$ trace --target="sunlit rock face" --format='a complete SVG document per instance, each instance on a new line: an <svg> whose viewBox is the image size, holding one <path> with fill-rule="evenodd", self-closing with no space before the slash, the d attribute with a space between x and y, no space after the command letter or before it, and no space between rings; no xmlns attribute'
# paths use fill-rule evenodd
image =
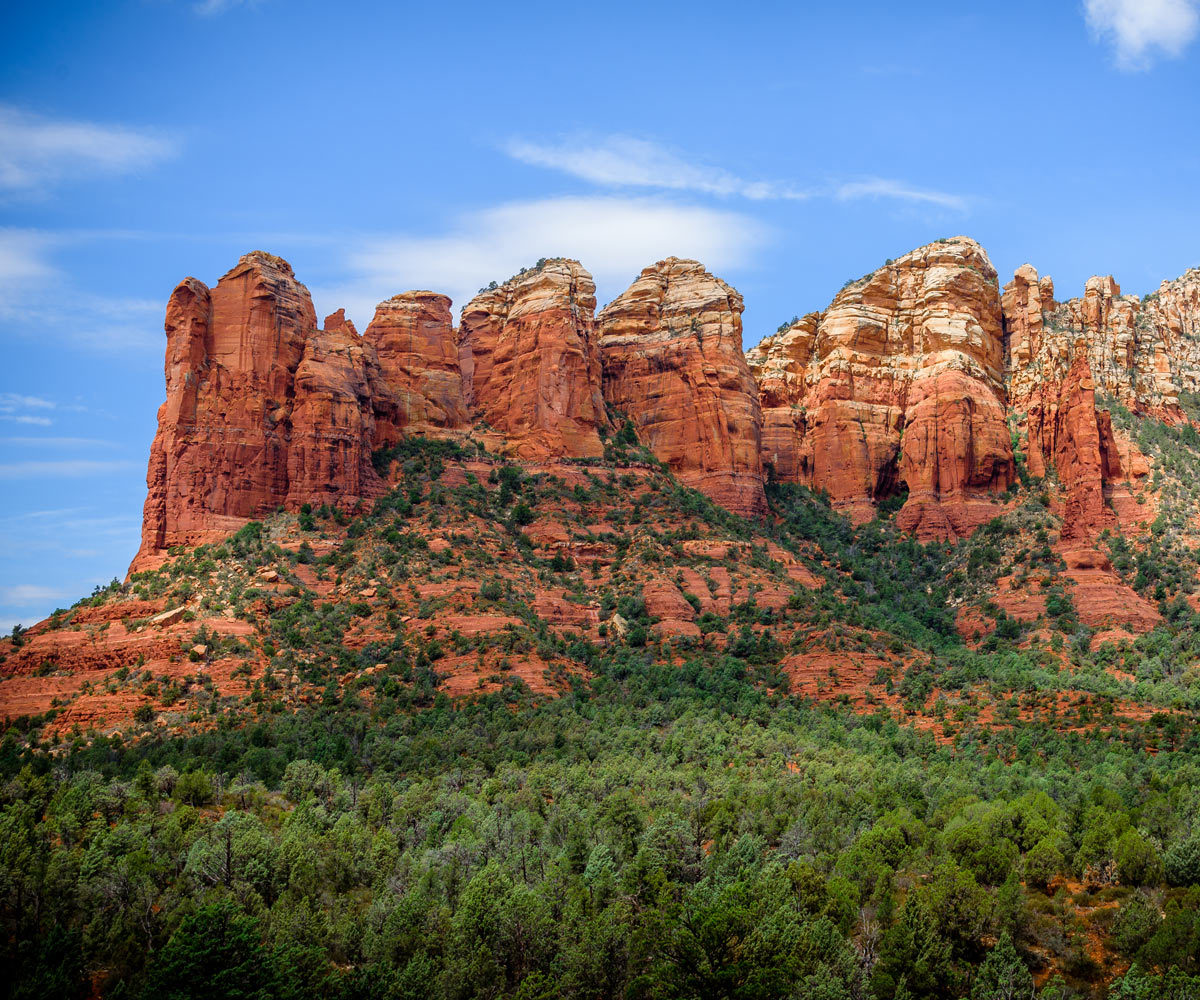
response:
<svg viewBox="0 0 1200 1000"><path fill-rule="evenodd" d="M687 485L696 488L729 509L750 515L765 511L761 459L762 418L756 385L742 350L742 298L732 287L706 271L701 263L671 257L643 270L633 284L601 312L597 320L604 375L604 398L609 406L634 422L641 441Z"/></svg>
<svg viewBox="0 0 1200 1000"><path fill-rule="evenodd" d="M877 502L906 489L908 494L898 522L923 537L957 537L991 517L991 496L1009 487L1015 472L1006 414L1003 329L995 271L980 245L962 237L921 247L854 282L848 283L824 312L807 316L766 340L747 355L759 385L764 418L764 459L774 477L826 491L833 503L859 521L873 516Z"/></svg>
<svg viewBox="0 0 1200 1000"><path fill-rule="evenodd" d="M369 384L378 376L378 361L349 326L318 330L310 296L285 260L263 252L246 253L212 290L195 278L188 278L173 291L165 314L167 399L159 411L158 430L150 452L142 544L132 568L154 565L170 545L202 543L223 537L246 521L282 504L313 502L349 505L382 491L370 461L373 423Z"/></svg>
<svg viewBox="0 0 1200 1000"><path fill-rule="evenodd" d="M458 355L465 401L473 417L504 437L506 449L517 458L534 459L553 457L599 457L604 452L600 434L608 425L601 389L601 366L595 327L595 286L590 274L575 260L550 260L476 296L463 310L458 335Z"/></svg>

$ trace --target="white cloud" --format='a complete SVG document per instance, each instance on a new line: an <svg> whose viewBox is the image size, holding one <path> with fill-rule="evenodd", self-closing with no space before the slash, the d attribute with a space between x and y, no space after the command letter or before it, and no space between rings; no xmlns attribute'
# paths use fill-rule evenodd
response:
<svg viewBox="0 0 1200 1000"><path fill-rule="evenodd" d="M873 198L881 198L929 204L960 211L967 210L967 199L961 195L913 187L900 181L883 178L868 178L860 181L844 183L837 187L834 195L840 200L855 200Z"/></svg>
<svg viewBox="0 0 1200 1000"><path fill-rule="evenodd" d="M12 392L0 392L0 420L9 421L28 426L50 426L54 421L46 413L57 408L53 401Z"/></svg>
<svg viewBox="0 0 1200 1000"><path fill-rule="evenodd" d="M383 237L358 245L347 261L354 278L339 287L313 289L320 301L332 307L345 306L361 330L373 315L375 303L410 288L429 288L449 293L458 309L491 280L502 280L543 256L563 256L578 259L596 278L601 303L621 292L644 267L670 255L695 258L717 273L744 265L771 234L764 224L735 212L678 204L660 198L593 197L554 198L505 204L465 215L444 235Z"/></svg>
<svg viewBox="0 0 1200 1000"><path fill-rule="evenodd" d="M13 605L29 605L57 599L66 596L63 591L54 588L30 584L20 584L0 588L0 602Z"/></svg>
<svg viewBox="0 0 1200 1000"><path fill-rule="evenodd" d="M10 392L1 392L0 397L0 413L16 408L51 409L57 408L55 402L42 398Z"/></svg>
<svg viewBox="0 0 1200 1000"><path fill-rule="evenodd" d="M0 104L0 191L36 190L59 180L102 174L123 174L151 166L174 155L178 148L173 140L150 131L125 126L52 119L36 115L6 104Z"/></svg>
<svg viewBox="0 0 1200 1000"><path fill-rule="evenodd" d="M98 476L126 470L133 466L132 462L125 460L102 461L96 460L43 460L14 462L0 465L0 480L39 478L74 478Z"/></svg>
<svg viewBox="0 0 1200 1000"><path fill-rule="evenodd" d="M1084 6L1087 23L1093 35L1114 46L1118 68L1127 71L1148 69L1158 54L1177 58L1196 36L1200 26L1199 0L1085 0Z"/></svg>
<svg viewBox="0 0 1200 1000"><path fill-rule="evenodd" d="M46 257L54 240L48 234L34 230L7 229L0 229L0 296L16 287L33 282L41 282L53 277L56 273Z"/></svg>
<svg viewBox="0 0 1200 1000"><path fill-rule="evenodd" d="M715 167L690 163L675 152L652 142L618 135L596 140L577 140L548 144L514 140L505 147L508 154L521 162L559 170L603 187L642 187L690 191L719 196L738 195L752 200L830 198L846 201L870 198L895 200L963 211L967 209L967 199L961 195L922 188L898 180L874 177L825 185L804 191L776 182L748 180Z"/></svg>
<svg viewBox="0 0 1200 1000"><path fill-rule="evenodd" d="M691 163L669 149L650 141L619 135L595 139L568 139L552 144L513 140L506 145L505 151L520 162L562 171L600 186L615 187L642 187L672 190L686 190L724 196L736 195L755 200L772 199L803 199L807 194L774 182L748 180L713 166Z"/></svg>

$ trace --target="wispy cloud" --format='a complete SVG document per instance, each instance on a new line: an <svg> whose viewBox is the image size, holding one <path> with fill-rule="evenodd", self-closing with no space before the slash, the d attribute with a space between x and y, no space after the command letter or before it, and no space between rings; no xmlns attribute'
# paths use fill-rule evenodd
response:
<svg viewBox="0 0 1200 1000"><path fill-rule="evenodd" d="M774 181L749 180L720 168L693 162L676 152L651 141L617 135L599 139L565 140L554 143L537 143L514 139L504 149L516 160L536 166L556 169L602 187L637 187L696 192L716 196L738 196L752 200L800 200L814 198L832 198L843 201L871 198L926 204L964 212L968 200L962 195L928 189L898 180L874 177L813 186L805 189Z"/></svg>
<svg viewBox="0 0 1200 1000"><path fill-rule="evenodd" d="M69 459L67 460L46 460L24 461L0 464L0 480L39 478L78 478L100 476L127 470L135 464L127 460L113 460Z"/></svg>
<svg viewBox="0 0 1200 1000"><path fill-rule="evenodd" d="M558 170L600 186L692 191L721 196L739 196L753 200L776 199L802 199L808 197L807 193L777 182L747 179L715 166L691 162L675 151L654 142L622 135L586 139L565 139L552 143L540 143L514 139L504 147L508 155L523 163Z"/></svg>
<svg viewBox="0 0 1200 1000"><path fill-rule="evenodd" d="M53 420L49 413L57 408L53 401L12 392L0 392L0 420L7 421L28 426L52 426Z"/></svg>
<svg viewBox="0 0 1200 1000"><path fill-rule="evenodd" d="M898 180L874 177L856 181L843 183L836 188L835 197L840 200L885 199L929 204L958 211L965 211L968 204L967 199L962 195L914 187Z"/></svg>
<svg viewBox="0 0 1200 1000"><path fill-rule="evenodd" d="M53 409L57 406L55 402L44 398L9 392L0 392L0 413L6 409L20 407L38 409Z"/></svg>
<svg viewBox="0 0 1200 1000"><path fill-rule="evenodd" d="M129 233L48 232L43 230L0 228L0 319L7 320L5 333L19 332L20 328L36 329L39 336L59 333L79 345L102 352L134 349L141 351L160 347L163 302L124 297L98 296L72 287L72 282L54 262L55 251L69 245L113 238L127 238ZM45 425L45 420L21 419L17 422Z"/></svg>
<svg viewBox="0 0 1200 1000"><path fill-rule="evenodd" d="M675 203L667 199L596 196L555 198L509 203L462 215L445 234L408 235L360 241L346 259L351 279L340 286L313 289L321 302L345 306L360 326L371 319L376 302L408 288L433 288L450 294L457 306L462 306L489 280L502 280L541 257L559 255L579 259L595 277L601 301L620 292L647 264L670 255L697 258L713 269L724 271L744 265L771 236L768 228L756 220L735 212Z"/></svg>
<svg viewBox="0 0 1200 1000"><path fill-rule="evenodd" d="M0 587L0 603L15 605L30 605L58 599L67 595L57 588L28 584L19 584L11 586Z"/></svg>
<svg viewBox="0 0 1200 1000"><path fill-rule="evenodd" d="M91 509L87 507L74 507L70 508L62 508L48 509L28 512L14 516L8 519L11 522L30 520L53 519L60 520L65 516L85 512Z"/></svg>
<svg viewBox="0 0 1200 1000"><path fill-rule="evenodd" d="M1178 57L1194 39L1200 29L1200 0L1085 0L1084 8L1087 24L1094 37L1113 45L1117 66L1124 71L1148 70L1157 56Z"/></svg>
<svg viewBox="0 0 1200 1000"><path fill-rule="evenodd" d="M103 448L107 449L118 447L115 442L98 439L79 437L47 436L14 436L10 437L0 437L0 445L23 447L48 448Z"/></svg>
<svg viewBox="0 0 1200 1000"><path fill-rule="evenodd" d="M47 427L52 426L53 422L52 418L25 414L0 414L0 419L7 420L23 425Z"/></svg>
<svg viewBox="0 0 1200 1000"><path fill-rule="evenodd" d="M60 181L90 176L125 174L152 166L176 154L179 148L175 140L152 131L125 126L43 117L7 104L0 104L0 190L9 192L38 190Z"/></svg>
<svg viewBox="0 0 1200 1000"><path fill-rule="evenodd" d="M257 6L257 0L201 0L193 4L193 11L202 16L209 17L221 14L238 7L246 6L250 7Z"/></svg>

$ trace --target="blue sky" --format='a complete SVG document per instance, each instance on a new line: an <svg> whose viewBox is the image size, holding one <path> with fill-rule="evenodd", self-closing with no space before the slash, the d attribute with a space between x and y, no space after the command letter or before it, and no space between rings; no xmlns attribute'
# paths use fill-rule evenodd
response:
<svg viewBox="0 0 1200 1000"><path fill-rule="evenodd" d="M458 308L475 289L543 256L576 256L596 275L601 303L618 294L643 266L670 253L698 258L744 292L746 347L791 315L823 307L843 283L928 240L963 232L985 244L1003 279L1026 260L1053 276L1060 299L1079 293L1091 273L1113 273L1126 291L1143 293L1200 261L1199 0L889 4L443 4L115 0L99 3L6 4L0 15L0 590L0 630L31 623L124 571L138 544L146 459L163 393L162 309L173 285L190 273L211 284L248 249L266 249L289 258L323 315L343 305L363 329L376 301L412 286L449 292Z"/></svg>

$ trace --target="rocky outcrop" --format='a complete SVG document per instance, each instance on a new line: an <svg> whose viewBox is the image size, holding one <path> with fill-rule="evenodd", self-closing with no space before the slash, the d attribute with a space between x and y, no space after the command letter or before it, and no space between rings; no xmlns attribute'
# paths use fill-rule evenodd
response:
<svg viewBox="0 0 1200 1000"><path fill-rule="evenodd" d="M1066 374L1049 373L1022 402L1028 408L1024 420L1029 470L1033 476L1044 476L1049 469L1055 470L1064 496L1062 536L1064 540L1087 539L1113 522L1112 514L1104 501L1105 478L1116 478L1120 473L1120 461L1107 411L1102 422L1095 408L1095 386L1085 350L1079 349Z"/></svg>
<svg viewBox="0 0 1200 1000"><path fill-rule="evenodd" d="M1001 315L995 272L982 247L967 238L957 238L924 246L846 286L823 314L807 317L766 341L748 358L759 381L768 445L763 457L777 477L827 492L835 505L861 520L873 515L876 502L908 490L899 523L923 537L956 537L992 516L990 497L1010 485L1015 471L1006 422Z"/></svg>
<svg viewBox="0 0 1200 1000"><path fill-rule="evenodd" d="M374 447L392 447L405 433L430 433L467 426L468 418L449 297L429 291L410 291L395 296L379 304L363 338L374 350L378 358L380 377L372 386L376 424Z"/></svg>
<svg viewBox="0 0 1200 1000"><path fill-rule="evenodd" d="M762 416L761 451L764 474L784 482L809 482L811 454L801 446L807 434L807 412L804 407L808 391L808 380L821 313L810 313L790 324L746 353L747 363L757 382Z"/></svg>
<svg viewBox="0 0 1200 1000"><path fill-rule="evenodd" d="M1059 338L1051 338L1050 344L1043 345L1046 315L1057 309L1052 280L1048 277L1040 278L1035 268L1026 263L1015 272L1013 280L1004 287L1002 295L1002 313L1007 347L1006 365L1009 375L1009 391L1011 399L1018 400L1028 397L1039 380L1036 367L1031 364L1036 358L1043 357L1044 346L1050 348L1051 358L1056 355Z"/></svg>
<svg viewBox="0 0 1200 1000"><path fill-rule="evenodd" d="M1192 269L1176 280L1163 282L1157 291L1142 299L1124 294L1112 276L1094 276L1086 282L1083 296L1060 303L1053 300L1053 284L1028 264L1019 269L1004 290L1003 307L1009 346L1009 378L1014 401L1025 398L1042 378L1047 365L1063 369L1072 363L1077 346L1085 351L1098 393L1131 409L1173 423L1183 419L1178 393L1200 391L1200 269Z"/></svg>
<svg viewBox="0 0 1200 1000"><path fill-rule="evenodd" d="M640 440L687 485L696 488L731 510L749 514L765 511L760 451L762 419L757 388L742 352L742 296L695 261L669 258L645 269L630 287L597 317L604 374L604 400L634 422Z"/></svg>
<svg viewBox="0 0 1200 1000"><path fill-rule="evenodd" d="M1125 524L1136 500L1129 487L1149 466L1103 409L1105 397L1164 420L1184 421L1181 394L1200 392L1200 269L1189 271L1142 300L1124 295L1112 277L1091 278L1081 298L1056 302L1053 282L1025 264L1000 293L991 264L979 244L961 237L924 246L845 286L826 310L795 320L743 356L740 295L697 262L670 258L649 268L597 317L592 277L574 260L551 259L483 291L465 307L456 331L447 297L428 291L405 292L381 303L363 337L340 309L318 328L310 296L284 260L262 252L249 253L211 289L192 277L177 286L167 308L166 395L150 457L142 546L133 568L153 565L170 546L214 540L281 504L329 503L348 508L383 491L371 454L412 434L473 436L494 451L533 462L602 457L612 411L633 422L642 442L684 482L736 512L764 512L763 474L825 491L837 507L860 519L873 516L882 499L904 497L897 524L923 538L957 538L993 515L995 497L1013 482L1012 421L1035 477L1055 470L1065 492L1065 537L1088 537L1111 522L1113 508Z"/></svg>
<svg viewBox="0 0 1200 1000"><path fill-rule="evenodd" d="M1012 412L1025 440L1030 474L1038 477L1055 470L1065 493L1063 537L1087 538L1115 522L1112 507L1129 508L1128 481L1147 475L1146 459L1114 434L1110 413L1097 407L1097 395L1111 399L1134 411L1171 422L1184 420L1178 393L1194 391L1200 380L1200 271L1192 270L1143 299L1124 295L1112 276L1089 278L1083 296L1060 304L1053 299L1053 284L1026 263L1005 287L1001 301L1008 348L1007 363Z"/></svg>
<svg viewBox="0 0 1200 1000"><path fill-rule="evenodd" d="M590 275L574 260L550 259L494 288L484 290L463 309L458 338L458 355L465 401L473 416L503 437L502 447L514 456L529 460L563 456L598 457L604 453L599 431L608 429L601 387L601 367L595 332L595 285Z"/></svg>
<svg viewBox="0 0 1200 1000"><path fill-rule="evenodd" d="M280 504L310 501L350 504L381 489L370 464L371 414L367 389L376 361L344 324L318 335L311 298L285 260L260 251L244 255L213 289L190 277L175 289L168 304L165 323L167 400L159 410L158 430L151 451L141 547L131 569L153 565L169 546L213 541Z"/></svg>
<svg viewBox="0 0 1200 1000"><path fill-rule="evenodd" d="M332 328L314 331L305 342L303 355L294 375L292 411L287 419L287 493L282 502L293 509L307 502L349 506L361 499L380 495L383 491L371 461L374 433L373 388L382 381L379 363L374 350L359 337L350 321L342 321Z"/></svg>

